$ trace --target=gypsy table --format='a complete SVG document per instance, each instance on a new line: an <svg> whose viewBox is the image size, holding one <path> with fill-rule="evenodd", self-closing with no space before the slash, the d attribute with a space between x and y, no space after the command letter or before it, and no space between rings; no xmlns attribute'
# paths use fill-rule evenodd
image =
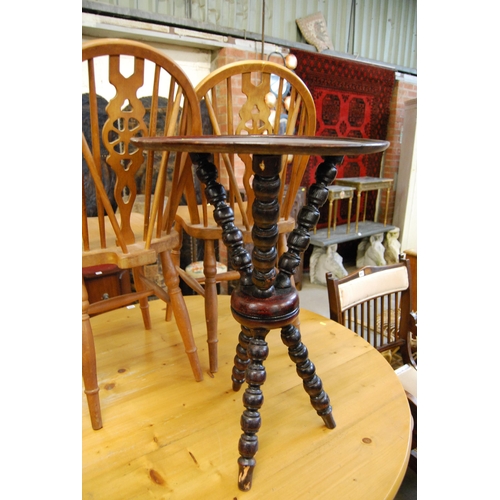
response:
<svg viewBox="0 0 500 500"><path fill-rule="evenodd" d="M214 218L223 231L223 242L228 248L229 257L233 266L240 274L240 284L231 295L231 313L241 326L232 378L234 390L239 390L244 381L248 383L243 398L244 411L241 420L243 433L239 442L239 469L238 484L241 491L248 491L251 487L258 443L257 434L261 425L260 410L263 403L262 385L266 378L264 363L268 354L267 335L271 329L280 328L282 341L287 347L313 407L329 429L333 429L335 425L329 398L324 390L296 325L299 313L299 297L291 278L300 263L301 256L311 240L309 233L316 225L320 217L319 208L327 201L328 187L336 177L336 166L342 162L344 155L357 155L384 151L389 145L388 141L363 139L345 139L321 137L258 135L236 135L238 136L162 137L134 138L131 142L147 150L188 152L197 168L197 176L206 187L205 191L208 202L214 207ZM278 232L276 224L279 216L278 194L280 190L281 155L287 154L321 155L325 161L316 169L316 181L309 189L307 204L299 212L296 227L287 240L288 250L280 257L276 271ZM254 247L251 257L244 248L242 234L234 224L234 213L226 202L227 196L224 188L217 180L217 168L208 160L211 153L252 154L254 200L253 209L255 222L252 232Z"/></svg>

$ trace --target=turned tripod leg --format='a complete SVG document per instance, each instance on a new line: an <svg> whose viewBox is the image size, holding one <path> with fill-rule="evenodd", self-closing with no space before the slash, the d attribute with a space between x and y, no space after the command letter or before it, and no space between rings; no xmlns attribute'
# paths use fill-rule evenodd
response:
<svg viewBox="0 0 500 500"><path fill-rule="evenodd" d="M323 389L321 380L316 374L314 364L309 360L307 347L302 343L300 331L293 325L288 325L283 328L281 332L281 337L283 342L288 348L289 355L291 359L296 365L297 373L303 380L303 387L310 397L311 403L313 407L322 418L327 428L332 429L336 426L333 416L329 398Z"/></svg>
<svg viewBox="0 0 500 500"><path fill-rule="evenodd" d="M236 354L234 358L234 364L232 374L233 389L235 392L239 391L245 380L245 372L249 362L247 351L250 340L250 332L247 328L242 326L239 336L239 342L236 348Z"/></svg>
<svg viewBox="0 0 500 500"><path fill-rule="evenodd" d="M256 462L254 457L258 449L258 442L257 433L261 426L261 419L259 411L263 403L263 394L260 386L265 382L266 376L265 368L263 364L268 355L269 349L265 338L270 330L262 329L250 329L251 336L247 351L250 359L246 372L246 381L248 386L243 395L243 404L246 408L243 413L241 420L241 426L244 433L240 437L238 449L240 454L238 461L239 466L238 483L239 489L243 491L250 490L252 483L252 477Z"/></svg>

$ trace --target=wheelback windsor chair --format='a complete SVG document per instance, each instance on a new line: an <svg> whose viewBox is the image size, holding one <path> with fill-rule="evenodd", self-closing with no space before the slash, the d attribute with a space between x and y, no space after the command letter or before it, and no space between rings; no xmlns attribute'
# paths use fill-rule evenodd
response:
<svg viewBox="0 0 500 500"><path fill-rule="evenodd" d="M83 241L82 268L110 263L132 272L135 292L89 304L85 283L82 279L82 372L92 426L96 430L102 427L95 349L89 314L101 313L139 301L145 328L151 328L147 299L154 294L171 306L195 380L200 381L203 377L188 312L179 285L179 277L171 251L180 246L180 231L174 227L174 217L182 193L177 189L179 172L188 154L146 152L131 142L132 137L195 135L201 134L201 119L199 101L187 76L175 62L162 52L145 44L129 40L105 39L84 43L82 50L83 71L88 93L88 116L82 121L90 126L82 132L82 237ZM145 276L144 266L160 262L164 285ZM103 119L99 119L98 104L109 96ZM143 196L143 208L136 208ZM142 188L142 196L137 195Z"/></svg>
<svg viewBox="0 0 500 500"><path fill-rule="evenodd" d="M314 135L316 128L316 112L313 98L304 83L293 71L282 65L273 62L258 60L247 60L228 64L212 72L195 87L200 103L206 105L215 136L245 135ZM234 270L223 273L217 273L215 242L222 238L222 229L217 224L213 216L213 208L202 191L201 203L197 203L195 185L196 179L190 177L186 183L187 205L179 207L177 220L187 234L204 242L203 278L207 329L210 357L210 370L215 373L218 369L217 350L217 282L239 279L239 273ZM241 229L245 243L252 243L252 229L255 223L252 208L255 195L252 185L254 177L250 153L214 153L214 162L218 169L219 179L228 192L228 202L234 211L236 224ZM281 159L281 187L277 199L280 209L277 225L279 235L278 258L286 248L286 235L296 227L292 212L298 190L310 155L298 154L294 155L282 154Z"/></svg>

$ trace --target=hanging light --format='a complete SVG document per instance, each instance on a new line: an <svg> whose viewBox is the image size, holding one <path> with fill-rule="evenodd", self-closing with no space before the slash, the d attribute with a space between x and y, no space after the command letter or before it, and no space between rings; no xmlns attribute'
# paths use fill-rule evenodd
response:
<svg viewBox="0 0 500 500"><path fill-rule="evenodd" d="M288 69L293 70L296 68L298 63L297 58L294 54L290 53L284 58L284 61L285 65Z"/></svg>
<svg viewBox="0 0 500 500"><path fill-rule="evenodd" d="M285 57L281 52L275 51L268 54L268 59L269 61L272 55L277 55L281 57L285 66L289 69L293 71L297 66L297 59L295 55L290 53ZM278 95L279 85L280 81L280 77L274 74L271 74L271 84L270 82L271 92L277 97ZM282 97L286 97L289 92L291 87L288 81L284 80L283 79Z"/></svg>
<svg viewBox="0 0 500 500"><path fill-rule="evenodd" d="M267 106L271 109L275 108L277 99L277 95L273 92L268 92L265 97L264 99ZM272 87L272 82L271 84L271 89Z"/></svg>

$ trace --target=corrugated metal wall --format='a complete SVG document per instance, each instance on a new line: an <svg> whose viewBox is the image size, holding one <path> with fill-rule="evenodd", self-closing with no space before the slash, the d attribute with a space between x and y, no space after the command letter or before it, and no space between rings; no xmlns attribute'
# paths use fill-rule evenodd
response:
<svg viewBox="0 0 500 500"><path fill-rule="evenodd" d="M264 32L266 36L293 42L306 43L296 25L296 19L321 11L325 18L328 32L336 51L417 70L417 0L265 0ZM100 3L185 20L215 27L222 32L227 28L240 31L243 38L246 33L262 34L262 12L263 0L100 0L96 5Z"/></svg>
<svg viewBox="0 0 500 500"><path fill-rule="evenodd" d="M353 54L410 68L417 68L417 0L372 0L356 2L356 14L354 30L354 41Z"/></svg>

